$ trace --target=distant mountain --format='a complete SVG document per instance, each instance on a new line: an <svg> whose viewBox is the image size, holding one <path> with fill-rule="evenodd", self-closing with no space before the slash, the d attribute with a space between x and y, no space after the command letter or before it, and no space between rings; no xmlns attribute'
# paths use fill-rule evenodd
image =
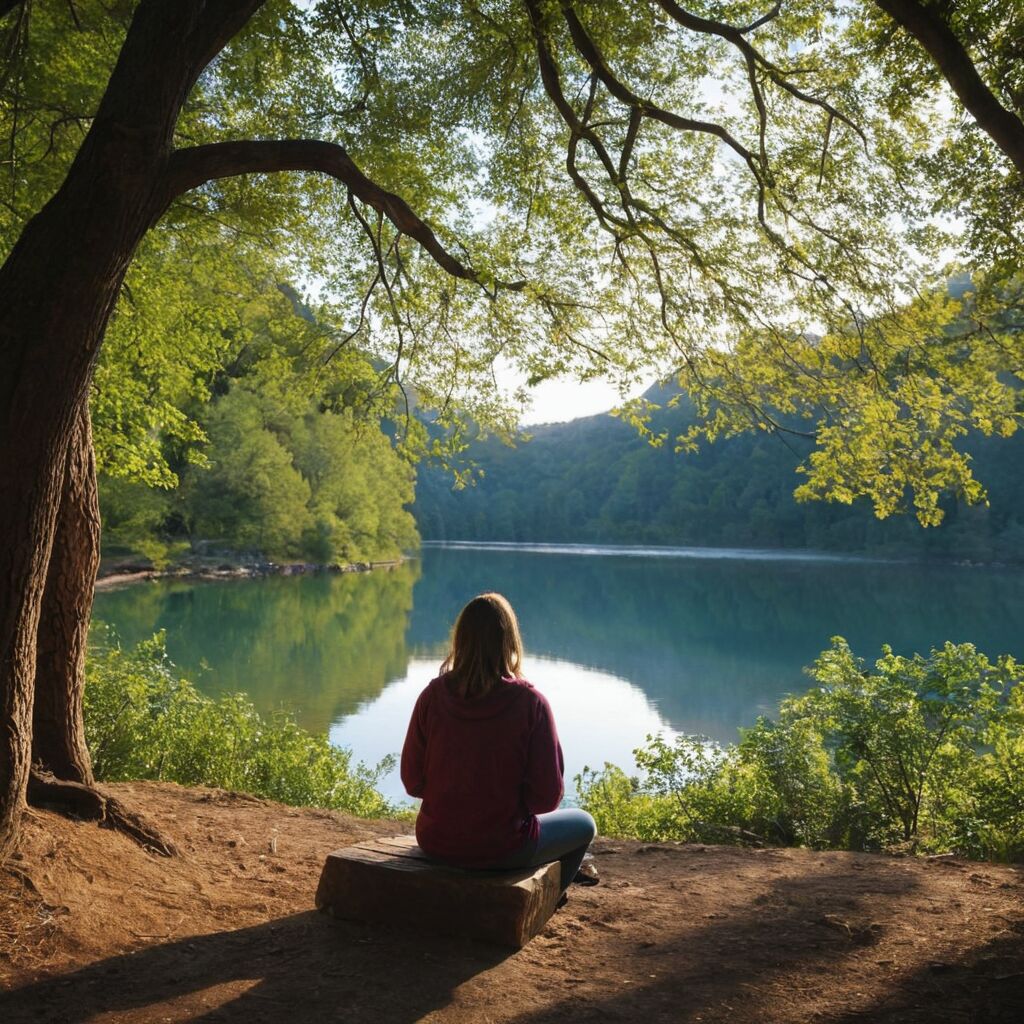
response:
<svg viewBox="0 0 1024 1024"><path fill-rule="evenodd" d="M945 502L946 520L940 528L923 529L910 514L879 521L866 501L845 505L796 502L791 495L800 478L793 471L808 446L763 435L750 435L705 445L697 455L676 455L671 444L653 449L629 426L606 414L530 428L531 440L511 449L493 438L473 444L468 454L483 474L474 487L455 492L450 475L435 467L421 467L414 512L423 539L662 544L824 549L897 557L1024 562L1024 482L1018 469L1024 462L1024 433L1008 440L973 438L970 446L977 476L989 490L990 505L969 507L951 498ZM684 401L677 408L658 410L651 426L675 438L693 421L693 407ZM653 388L648 397L663 403L669 394Z"/></svg>

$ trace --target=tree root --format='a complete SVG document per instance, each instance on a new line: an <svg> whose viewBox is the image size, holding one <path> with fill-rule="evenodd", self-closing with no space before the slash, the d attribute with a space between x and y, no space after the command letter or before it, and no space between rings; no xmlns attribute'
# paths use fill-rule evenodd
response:
<svg viewBox="0 0 1024 1024"><path fill-rule="evenodd" d="M117 798L103 793L94 787L73 781L59 779L49 772L34 766L30 774L27 795L29 802L38 807L44 807L87 820L94 820L104 827L124 833L146 849L164 856L173 856L179 853L174 843L142 815L128 808Z"/></svg>
<svg viewBox="0 0 1024 1024"><path fill-rule="evenodd" d="M174 843L142 815L130 809L118 799L108 795L106 799L106 817L103 823L107 827L115 829L128 835L145 848L168 857L177 855L178 851Z"/></svg>
<svg viewBox="0 0 1024 1024"><path fill-rule="evenodd" d="M40 891L31 875L19 866L6 862L3 866L3 870L7 873L16 878L22 883L23 887L37 896L41 896Z"/></svg>
<svg viewBox="0 0 1024 1024"><path fill-rule="evenodd" d="M105 816L105 799L95 788L73 781L57 779L53 774L38 768L33 768L30 774L27 792L27 800L35 806L54 810L88 820L104 821Z"/></svg>

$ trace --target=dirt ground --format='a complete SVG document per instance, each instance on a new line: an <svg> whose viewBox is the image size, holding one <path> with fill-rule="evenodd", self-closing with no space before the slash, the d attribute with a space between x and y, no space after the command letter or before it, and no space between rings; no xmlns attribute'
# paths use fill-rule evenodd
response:
<svg viewBox="0 0 1024 1024"><path fill-rule="evenodd" d="M330 849L409 828L281 805L223 792L158 784L129 784L108 787L160 823L181 846L181 856L169 860L149 854L118 834L34 810L20 856L0 878L0 1021L108 1024L115 1022L428 1022L463 1024L606 1021L679 1022L1024 1022L1024 869L966 862L788 850L598 841L595 850L603 882L595 888L576 887L541 935L516 954L461 940L334 920L311 909L321 864Z"/></svg>

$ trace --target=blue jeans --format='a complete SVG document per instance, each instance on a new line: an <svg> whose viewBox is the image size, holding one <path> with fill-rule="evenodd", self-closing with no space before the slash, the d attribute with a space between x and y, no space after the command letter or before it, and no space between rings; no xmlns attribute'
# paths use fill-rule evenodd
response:
<svg viewBox="0 0 1024 1024"><path fill-rule="evenodd" d="M566 808L538 815L540 834L536 840L528 840L524 845L492 866L496 869L506 869L538 866L558 859L561 866L560 888L563 893L572 881L580 867L588 847L596 835L596 826L592 817L586 812L576 808Z"/></svg>

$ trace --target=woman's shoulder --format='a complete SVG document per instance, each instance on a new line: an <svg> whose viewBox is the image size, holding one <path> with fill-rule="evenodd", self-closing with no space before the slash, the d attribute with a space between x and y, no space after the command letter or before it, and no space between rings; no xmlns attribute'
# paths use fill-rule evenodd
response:
<svg viewBox="0 0 1024 1024"><path fill-rule="evenodd" d="M504 686L520 688L525 691L529 691L531 694L539 696L539 692L533 684L525 679L517 677L502 677L501 682Z"/></svg>
<svg viewBox="0 0 1024 1024"><path fill-rule="evenodd" d="M522 694L524 699L535 706L540 706L549 709L549 705L547 700L543 693L532 683L525 679L508 677L510 678L503 678L502 682L511 687L517 687Z"/></svg>
<svg viewBox="0 0 1024 1024"><path fill-rule="evenodd" d="M436 696L443 693L448 692L447 683L449 676L448 672L442 672L431 680L421 692L419 700L424 701L429 701Z"/></svg>
<svg viewBox="0 0 1024 1024"><path fill-rule="evenodd" d="M448 673L442 673L429 681L425 687L421 690L416 702L421 705L427 705L433 702L437 697L445 692L445 686Z"/></svg>

